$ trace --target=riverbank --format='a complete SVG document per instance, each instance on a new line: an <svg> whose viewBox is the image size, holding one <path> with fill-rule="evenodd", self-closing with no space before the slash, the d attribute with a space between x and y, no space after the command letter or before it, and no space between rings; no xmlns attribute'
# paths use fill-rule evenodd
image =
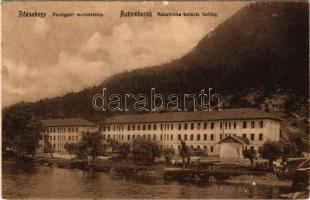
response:
<svg viewBox="0 0 310 200"><path fill-rule="evenodd" d="M118 174L124 176L130 176L152 178L165 179L165 173L172 170L177 171L182 171L183 169L179 167L172 166L168 166L163 163L159 163L152 165L136 165L130 162L125 161L121 162L105 161L97 161L93 163L83 163L82 161L63 159L40 158L36 158L32 163L39 166L55 167L69 169L92 170L98 172L113 173ZM222 182L234 184L240 184L266 186L291 187L292 181L279 179L275 174L271 172L257 171L244 168L239 168L239 172L235 175L231 175L227 178L223 179L219 179L212 177L208 178L208 182ZM226 172L232 171L228 167L226 168L222 164L221 171ZM204 181L202 180L192 179L187 181Z"/></svg>
<svg viewBox="0 0 310 200"><path fill-rule="evenodd" d="M91 170L84 171L76 169L66 169L55 167L49 167L36 163L32 163L25 164L13 162L10 163L4 162L2 167L3 171L2 179L3 183L2 188L2 194L4 199L20 199L24 198L29 199L98 199L106 198L115 199L172 199L203 199L207 198L216 199L273 199L278 198L283 194L287 194L287 189L270 185L266 187L248 185L246 184L234 184L218 182L218 181L208 183L202 182L196 182L168 181L162 178L153 177L145 178L137 176L125 176L117 174L112 169L109 173L99 172L95 172Z"/></svg>

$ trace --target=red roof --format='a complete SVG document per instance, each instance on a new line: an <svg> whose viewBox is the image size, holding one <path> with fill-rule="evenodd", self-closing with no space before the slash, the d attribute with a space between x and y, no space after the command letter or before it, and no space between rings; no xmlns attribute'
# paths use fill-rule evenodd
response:
<svg viewBox="0 0 310 200"><path fill-rule="evenodd" d="M227 120L234 120L261 119L265 119L280 120L280 118L273 114L262 111L263 110L248 108L239 108L237 109L225 109L221 111L208 111L186 112L176 112L154 113L139 114L125 115L117 115L106 119L103 123L109 124L134 123L145 123L164 122L201 121Z"/></svg>
<svg viewBox="0 0 310 200"><path fill-rule="evenodd" d="M56 119L40 120L41 124L45 127L58 127L75 126L95 126L95 124L89 121L79 118L66 118L64 119Z"/></svg>

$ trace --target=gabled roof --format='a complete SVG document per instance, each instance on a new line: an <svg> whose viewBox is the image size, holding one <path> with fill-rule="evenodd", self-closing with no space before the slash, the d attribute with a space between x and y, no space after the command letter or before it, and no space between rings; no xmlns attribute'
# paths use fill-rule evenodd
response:
<svg viewBox="0 0 310 200"><path fill-rule="evenodd" d="M263 110L248 108L239 108L237 109L225 109L221 111L208 111L186 112L176 112L154 113L139 114L125 115L117 115L106 119L103 123L109 124L134 123L144 123L165 122L200 121L228 120L235 120L242 119L240 120L253 119L267 119L280 120L280 118L273 114L262 111Z"/></svg>
<svg viewBox="0 0 310 200"><path fill-rule="evenodd" d="M89 121L79 118L66 118L64 119L56 119L40 120L41 123L43 127L57 127L74 126L95 126L95 124Z"/></svg>
<svg viewBox="0 0 310 200"><path fill-rule="evenodd" d="M238 143L243 144L249 144L249 140L247 138L243 138L238 136L229 136L225 138L218 142L218 144L225 142L231 141L232 140Z"/></svg>

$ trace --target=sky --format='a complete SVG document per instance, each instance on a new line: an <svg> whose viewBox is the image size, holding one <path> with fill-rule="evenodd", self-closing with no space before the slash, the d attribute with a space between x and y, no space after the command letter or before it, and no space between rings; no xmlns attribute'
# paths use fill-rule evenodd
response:
<svg viewBox="0 0 310 200"><path fill-rule="evenodd" d="M247 2L226 2L222 1L212 2L169 2L165 1L147 2L95 2L60 2L56 1L42 2L30 2L14 1L2 3L2 105L7 106L22 101L32 102L40 99L62 95L68 92L77 92L87 87L100 84L107 78L117 73L169 62L182 56L194 48L203 37L247 4ZM176 12L174 11L211 12L217 13L217 17L157 17L156 12ZM99 12L104 13L104 17L81 17L67 18L51 16L53 12ZM128 18L120 17L120 10L129 11L152 11L153 18L134 17ZM47 18L18 18L19 10L27 11L47 12Z"/></svg>

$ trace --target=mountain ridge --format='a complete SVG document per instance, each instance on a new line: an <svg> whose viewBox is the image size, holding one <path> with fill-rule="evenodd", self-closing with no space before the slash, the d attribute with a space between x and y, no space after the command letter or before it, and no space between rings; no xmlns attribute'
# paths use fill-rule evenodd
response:
<svg viewBox="0 0 310 200"><path fill-rule="evenodd" d="M196 92L211 87L223 95L227 102L227 108L248 107L262 108L266 104L265 100L275 94L286 95L290 99L280 108L287 112L300 112L300 107L295 105L307 105L309 93L308 88L308 65L309 61L308 36L308 16L308 2L273 2L269 3L261 2L251 4L242 9L216 28L213 32L207 35L194 47L192 51L178 59L165 64L143 68L117 74L107 79L97 86L90 87L75 93L71 92L61 96L47 99L43 99L33 103L18 103L3 109L4 113L20 109L26 110L35 116L44 119L52 118L81 117L93 121L100 121L116 113L110 112L105 113L96 111L92 108L92 98L96 93L101 92L103 88L107 88L107 95L115 93L139 93L148 94L150 88L154 88L163 95L172 93L181 94L189 92ZM253 103L244 98L251 95L256 94ZM301 111L303 116L308 114Z"/></svg>

